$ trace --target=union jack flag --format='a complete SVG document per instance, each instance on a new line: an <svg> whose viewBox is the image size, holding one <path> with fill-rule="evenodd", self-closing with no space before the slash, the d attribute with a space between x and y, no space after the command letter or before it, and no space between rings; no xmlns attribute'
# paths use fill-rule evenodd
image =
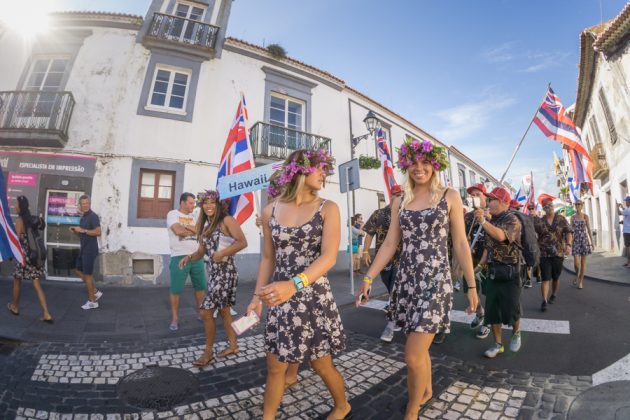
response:
<svg viewBox="0 0 630 420"><path fill-rule="evenodd" d="M534 123L540 128L544 135L565 145L568 149L571 160L574 173L574 179L581 183L586 183L591 191L593 182L592 173L592 162L588 153L581 140L580 135L574 123L568 115L558 96L557 97L550 86L545 98L534 119Z"/></svg>
<svg viewBox="0 0 630 420"><path fill-rule="evenodd" d="M0 261L5 261L11 258L15 258L20 264L24 264L25 260L25 256L10 215L10 209L8 204L7 195L4 186L4 177L0 169Z"/></svg>
<svg viewBox="0 0 630 420"><path fill-rule="evenodd" d="M383 130L379 127L376 132L376 139L377 153L380 160L383 172L384 181L390 202L392 197L392 186L398 185L394 175L394 170L386 138Z"/></svg>
<svg viewBox="0 0 630 420"><path fill-rule="evenodd" d="M245 99L243 95L237 107L236 115L229 132L228 137L221 156L217 178L217 184L219 178L248 170L253 168L251 148L247 126L248 118ZM254 196L252 191L232 198L231 199L229 210L229 214L234 217L237 221L241 225L250 217L254 210Z"/></svg>

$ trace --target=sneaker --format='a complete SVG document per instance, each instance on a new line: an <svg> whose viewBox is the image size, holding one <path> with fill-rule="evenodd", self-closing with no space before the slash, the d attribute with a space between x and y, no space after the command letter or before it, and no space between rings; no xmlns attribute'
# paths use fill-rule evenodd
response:
<svg viewBox="0 0 630 420"><path fill-rule="evenodd" d="M537 277L536 276L536 281L538 284L542 283L542 279Z"/></svg>
<svg viewBox="0 0 630 420"><path fill-rule="evenodd" d="M543 301L541 305L541 310L542 312L546 312L547 308L547 302L545 301Z"/></svg>
<svg viewBox="0 0 630 420"><path fill-rule="evenodd" d="M392 341L394 336L394 323L392 322L388 322L380 337L381 340L388 343Z"/></svg>
<svg viewBox="0 0 630 420"><path fill-rule="evenodd" d="M85 304L81 306L82 308L82 309L86 310L95 309L99 307L99 304L96 302L92 302L88 300Z"/></svg>
<svg viewBox="0 0 630 420"><path fill-rule="evenodd" d="M475 329L482 325L484 321L484 315L482 315L476 314L475 317L471 323L470 326L471 329Z"/></svg>
<svg viewBox="0 0 630 420"><path fill-rule="evenodd" d="M402 327L395 324L394 325L394 329L393 327L394 332L398 332L402 330Z"/></svg>
<svg viewBox="0 0 630 420"><path fill-rule="evenodd" d="M491 329L487 326L482 324L479 330L476 335L476 338L480 339L484 339L487 338L490 333Z"/></svg>
<svg viewBox="0 0 630 420"><path fill-rule="evenodd" d="M527 288L532 288L533 286L531 279L527 279L524 284L524 287Z"/></svg>
<svg viewBox="0 0 630 420"><path fill-rule="evenodd" d="M499 343L495 343L494 345L484 352L484 356L488 358L494 358L499 354L504 353L504 347L503 345Z"/></svg>
<svg viewBox="0 0 630 420"><path fill-rule="evenodd" d="M102 291L98 290L97 290L95 294L95 300L97 301L102 297L103 293Z"/></svg>
<svg viewBox="0 0 630 420"><path fill-rule="evenodd" d="M549 304L553 304L556 300L556 296L555 295L551 295L548 301Z"/></svg>
<svg viewBox="0 0 630 420"><path fill-rule="evenodd" d="M453 285L455 291L459 291L461 289L462 285L462 281L463 280L459 279L454 283L454 287Z"/></svg>
<svg viewBox="0 0 630 420"><path fill-rule="evenodd" d="M230 308L230 312L231 316L233 316L237 315L237 312L232 308Z"/></svg>
<svg viewBox="0 0 630 420"><path fill-rule="evenodd" d="M510 350L513 352L517 352L520 350L521 346L521 332L517 330L512 336L510 343Z"/></svg>
<svg viewBox="0 0 630 420"><path fill-rule="evenodd" d="M434 337L433 343L436 344L440 344L444 343L446 337L446 333L442 330L441 331L437 333Z"/></svg>

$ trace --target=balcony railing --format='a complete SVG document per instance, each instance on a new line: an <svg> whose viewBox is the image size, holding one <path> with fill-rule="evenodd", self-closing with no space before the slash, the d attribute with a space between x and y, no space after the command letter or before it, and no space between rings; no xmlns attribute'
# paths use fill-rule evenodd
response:
<svg viewBox="0 0 630 420"><path fill-rule="evenodd" d="M0 145L15 145L51 147L62 147L66 144L68 137L68 128L75 102L71 92L27 91L6 91L0 93Z"/></svg>
<svg viewBox="0 0 630 420"><path fill-rule="evenodd" d="M593 163L593 177L598 179L606 176L609 170L605 152L604 147L602 143L596 143L591 150L590 155L591 159Z"/></svg>
<svg viewBox="0 0 630 420"><path fill-rule="evenodd" d="M154 13L151 23L144 39L145 43L149 43L151 45L164 46L164 44L187 49L198 50L202 56L207 57L209 53L214 50L218 33L220 28L216 26L194 20L184 18L160 13Z"/></svg>
<svg viewBox="0 0 630 420"><path fill-rule="evenodd" d="M273 160L283 160L292 152L299 149L319 149L324 148L330 152L331 144L331 139L313 134L303 132L276 125L261 122L257 122L251 129L251 135L250 135L254 156L258 158L265 158Z"/></svg>

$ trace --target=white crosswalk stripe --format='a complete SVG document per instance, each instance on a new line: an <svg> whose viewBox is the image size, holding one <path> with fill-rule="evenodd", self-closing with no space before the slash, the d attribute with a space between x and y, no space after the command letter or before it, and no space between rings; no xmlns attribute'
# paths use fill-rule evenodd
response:
<svg viewBox="0 0 630 420"><path fill-rule="evenodd" d="M563 320L545 320L539 319L521 318L521 330L528 332L559 334L570 334L570 322ZM470 324L474 317L474 314L469 315L463 311L455 310L451 310L451 321L461 323L465 323ZM380 300L371 300L361 307L372 309L382 310L388 302ZM504 329L512 329L508 326L503 326Z"/></svg>

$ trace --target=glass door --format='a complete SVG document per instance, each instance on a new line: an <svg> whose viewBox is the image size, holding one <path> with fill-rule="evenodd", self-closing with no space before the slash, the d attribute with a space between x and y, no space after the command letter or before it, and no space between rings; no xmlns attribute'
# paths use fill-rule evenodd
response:
<svg viewBox="0 0 630 420"><path fill-rule="evenodd" d="M187 4L178 2L175 9L175 16L182 18L174 20L174 26L171 35L180 42L186 42L195 44L197 32L201 29L201 26L195 22L201 22L205 13L205 9Z"/></svg>
<svg viewBox="0 0 630 420"><path fill-rule="evenodd" d="M24 87L26 97L19 106L19 111L17 117L29 128L47 129L55 126L55 117L62 104L60 102L62 97L59 93L64 75L66 71L69 59L65 58L56 57L58 58L40 58L35 60L32 66L30 74Z"/></svg>
<svg viewBox="0 0 630 420"><path fill-rule="evenodd" d="M74 270L80 247L79 236L70 231L71 227L79 225L81 215L79 211L79 197L85 193L81 191L51 190L46 191L46 229L45 234L47 250L47 271L49 279L72 281L80 281Z"/></svg>

